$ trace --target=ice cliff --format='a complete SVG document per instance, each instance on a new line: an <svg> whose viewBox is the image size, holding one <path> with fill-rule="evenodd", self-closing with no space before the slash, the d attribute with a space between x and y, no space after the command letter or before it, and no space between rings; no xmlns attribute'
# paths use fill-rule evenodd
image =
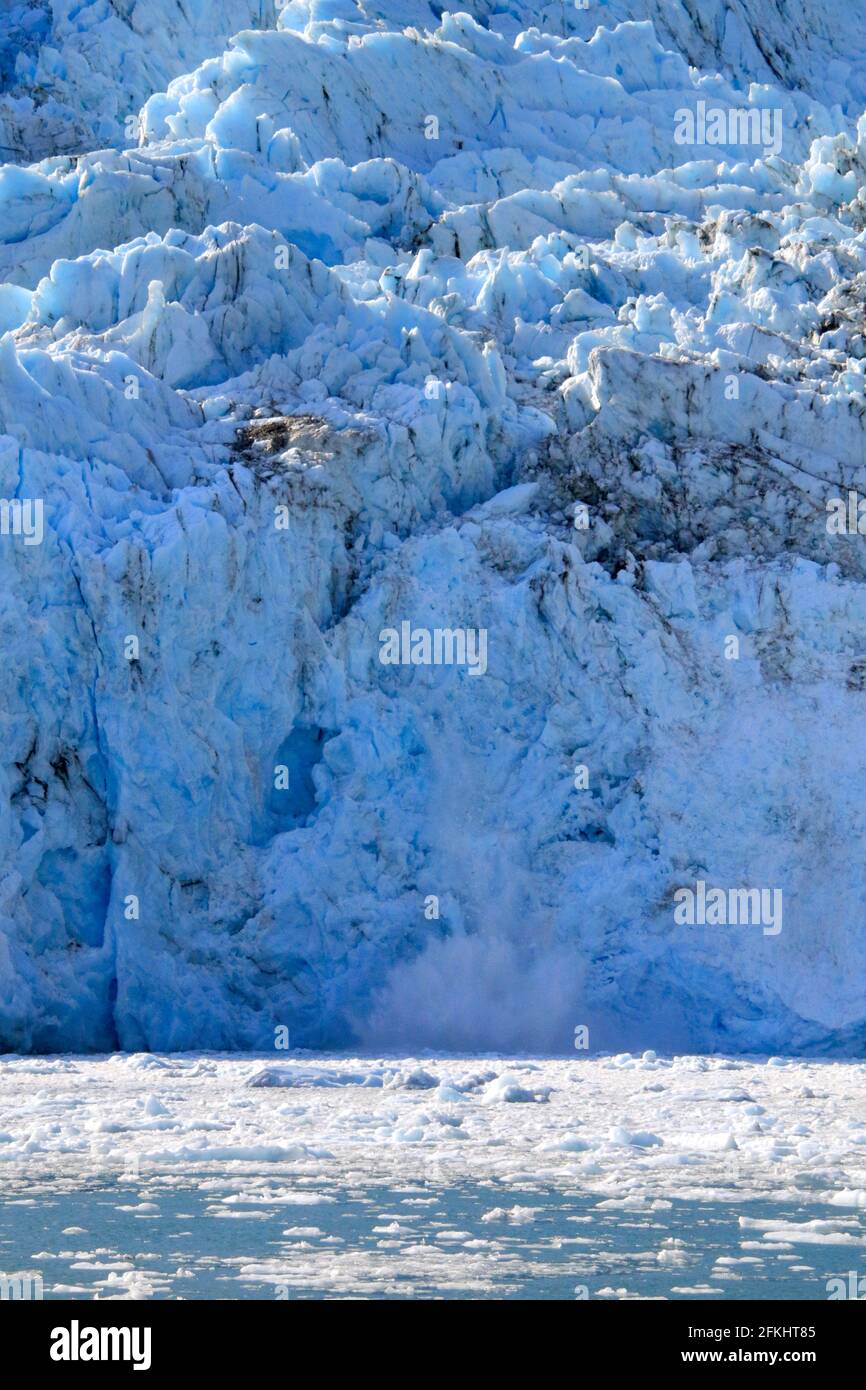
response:
<svg viewBox="0 0 866 1390"><path fill-rule="evenodd" d="M866 29L833 0L591 0L589 6L482 0L457 14L420 0L112 0L32 0L0 14L0 21L0 383L0 1050L267 1048L285 1027L293 1044L568 1050L583 1024L592 1050L641 1046L722 1051L861 1051L866 1030L866 566L856 500L866 493ZM675 893L696 884L782 891L783 926L678 924ZM485 634L486 665L383 662L382 632ZM854 531L828 525L837 498Z"/></svg>

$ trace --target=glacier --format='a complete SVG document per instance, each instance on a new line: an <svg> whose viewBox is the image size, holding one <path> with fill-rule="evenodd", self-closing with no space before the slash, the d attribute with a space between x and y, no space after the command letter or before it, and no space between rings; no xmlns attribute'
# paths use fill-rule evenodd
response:
<svg viewBox="0 0 866 1390"><path fill-rule="evenodd" d="M828 505L866 492L866 38L832 0L734 0L529 5L523 0L478 0L454 14L424 0L34 1L0 20L0 395L0 625L0 1052L266 1050L283 1028L294 1046L568 1052L577 1027L587 1027L592 1049L860 1055L866 1038L866 788L861 740L866 696L866 570L861 533L828 526ZM782 891L784 927L677 925L674 893L697 882ZM380 634L402 626L486 633L487 666L382 663ZM14 502L44 505L41 543L16 532ZM713 141L683 140L683 113L719 115ZM780 124L779 151L753 138L767 112Z"/></svg>

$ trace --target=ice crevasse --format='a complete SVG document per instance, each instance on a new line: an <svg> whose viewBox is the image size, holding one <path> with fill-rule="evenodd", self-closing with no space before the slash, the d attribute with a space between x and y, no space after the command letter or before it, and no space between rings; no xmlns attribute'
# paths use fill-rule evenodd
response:
<svg viewBox="0 0 866 1390"><path fill-rule="evenodd" d="M866 570L856 497L866 494L866 42L833 0L731 0L570 5L481 0L454 14L420 0L52 2L6 6L0 24L0 320L0 1050L266 1049L283 1027L294 1045L566 1050L582 1024L593 1047L852 1053L866 1036ZM677 922L677 892L697 885L781 894L780 924ZM483 662L383 661L383 633L484 635ZM854 525L828 526L835 498Z"/></svg>

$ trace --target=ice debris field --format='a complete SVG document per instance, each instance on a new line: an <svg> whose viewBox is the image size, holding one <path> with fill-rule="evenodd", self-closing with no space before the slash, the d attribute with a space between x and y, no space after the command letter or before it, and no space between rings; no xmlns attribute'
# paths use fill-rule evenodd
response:
<svg viewBox="0 0 866 1390"><path fill-rule="evenodd" d="M303 1054L277 1064L265 1057L139 1054L107 1058L24 1058L4 1061L0 1089L0 1267L39 1287L44 1298L275 1298L368 1297L623 1299L862 1298L859 1276L866 1240L866 1124L862 1064L658 1056L648 1052L578 1062L476 1057L381 1058Z"/></svg>
<svg viewBox="0 0 866 1390"><path fill-rule="evenodd" d="M866 492L866 41L853 9L822 0L708 0L699 11L663 0L538 5L480 0L453 14L423 0L253 0L74 4L6 4L0 29L0 641L0 1048L12 1053L272 1049L276 1029L304 1048L568 1052L580 1026L591 1050L862 1055L866 1015L863 719L866 712L866 587L858 487ZM676 894L701 888L785 904L773 917L676 920Z"/></svg>

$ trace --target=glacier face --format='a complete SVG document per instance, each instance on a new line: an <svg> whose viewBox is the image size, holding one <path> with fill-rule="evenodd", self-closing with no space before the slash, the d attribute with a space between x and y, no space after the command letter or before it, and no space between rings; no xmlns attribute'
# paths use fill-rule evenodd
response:
<svg viewBox="0 0 866 1390"><path fill-rule="evenodd" d="M71 4L12 5L0 22L0 140L16 157L0 168L0 611L4 658L0 667L0 1050L263 1048L286 1026L294 1045L568 1050L576 1025L588 1025L592 1049L859 1050L866 1020L863 719L866 699L866 575L860 534L828 528L828 502L865 488L866 59L849 19L829 0L749 0L536 6L483 0L454 15L422 0ZM784 926L678 924L674 894L696 884L781 891ZM486 665L382 662L382 632L483 632ZM41 537L23 527L24 503L43 506Z"/></svg>

